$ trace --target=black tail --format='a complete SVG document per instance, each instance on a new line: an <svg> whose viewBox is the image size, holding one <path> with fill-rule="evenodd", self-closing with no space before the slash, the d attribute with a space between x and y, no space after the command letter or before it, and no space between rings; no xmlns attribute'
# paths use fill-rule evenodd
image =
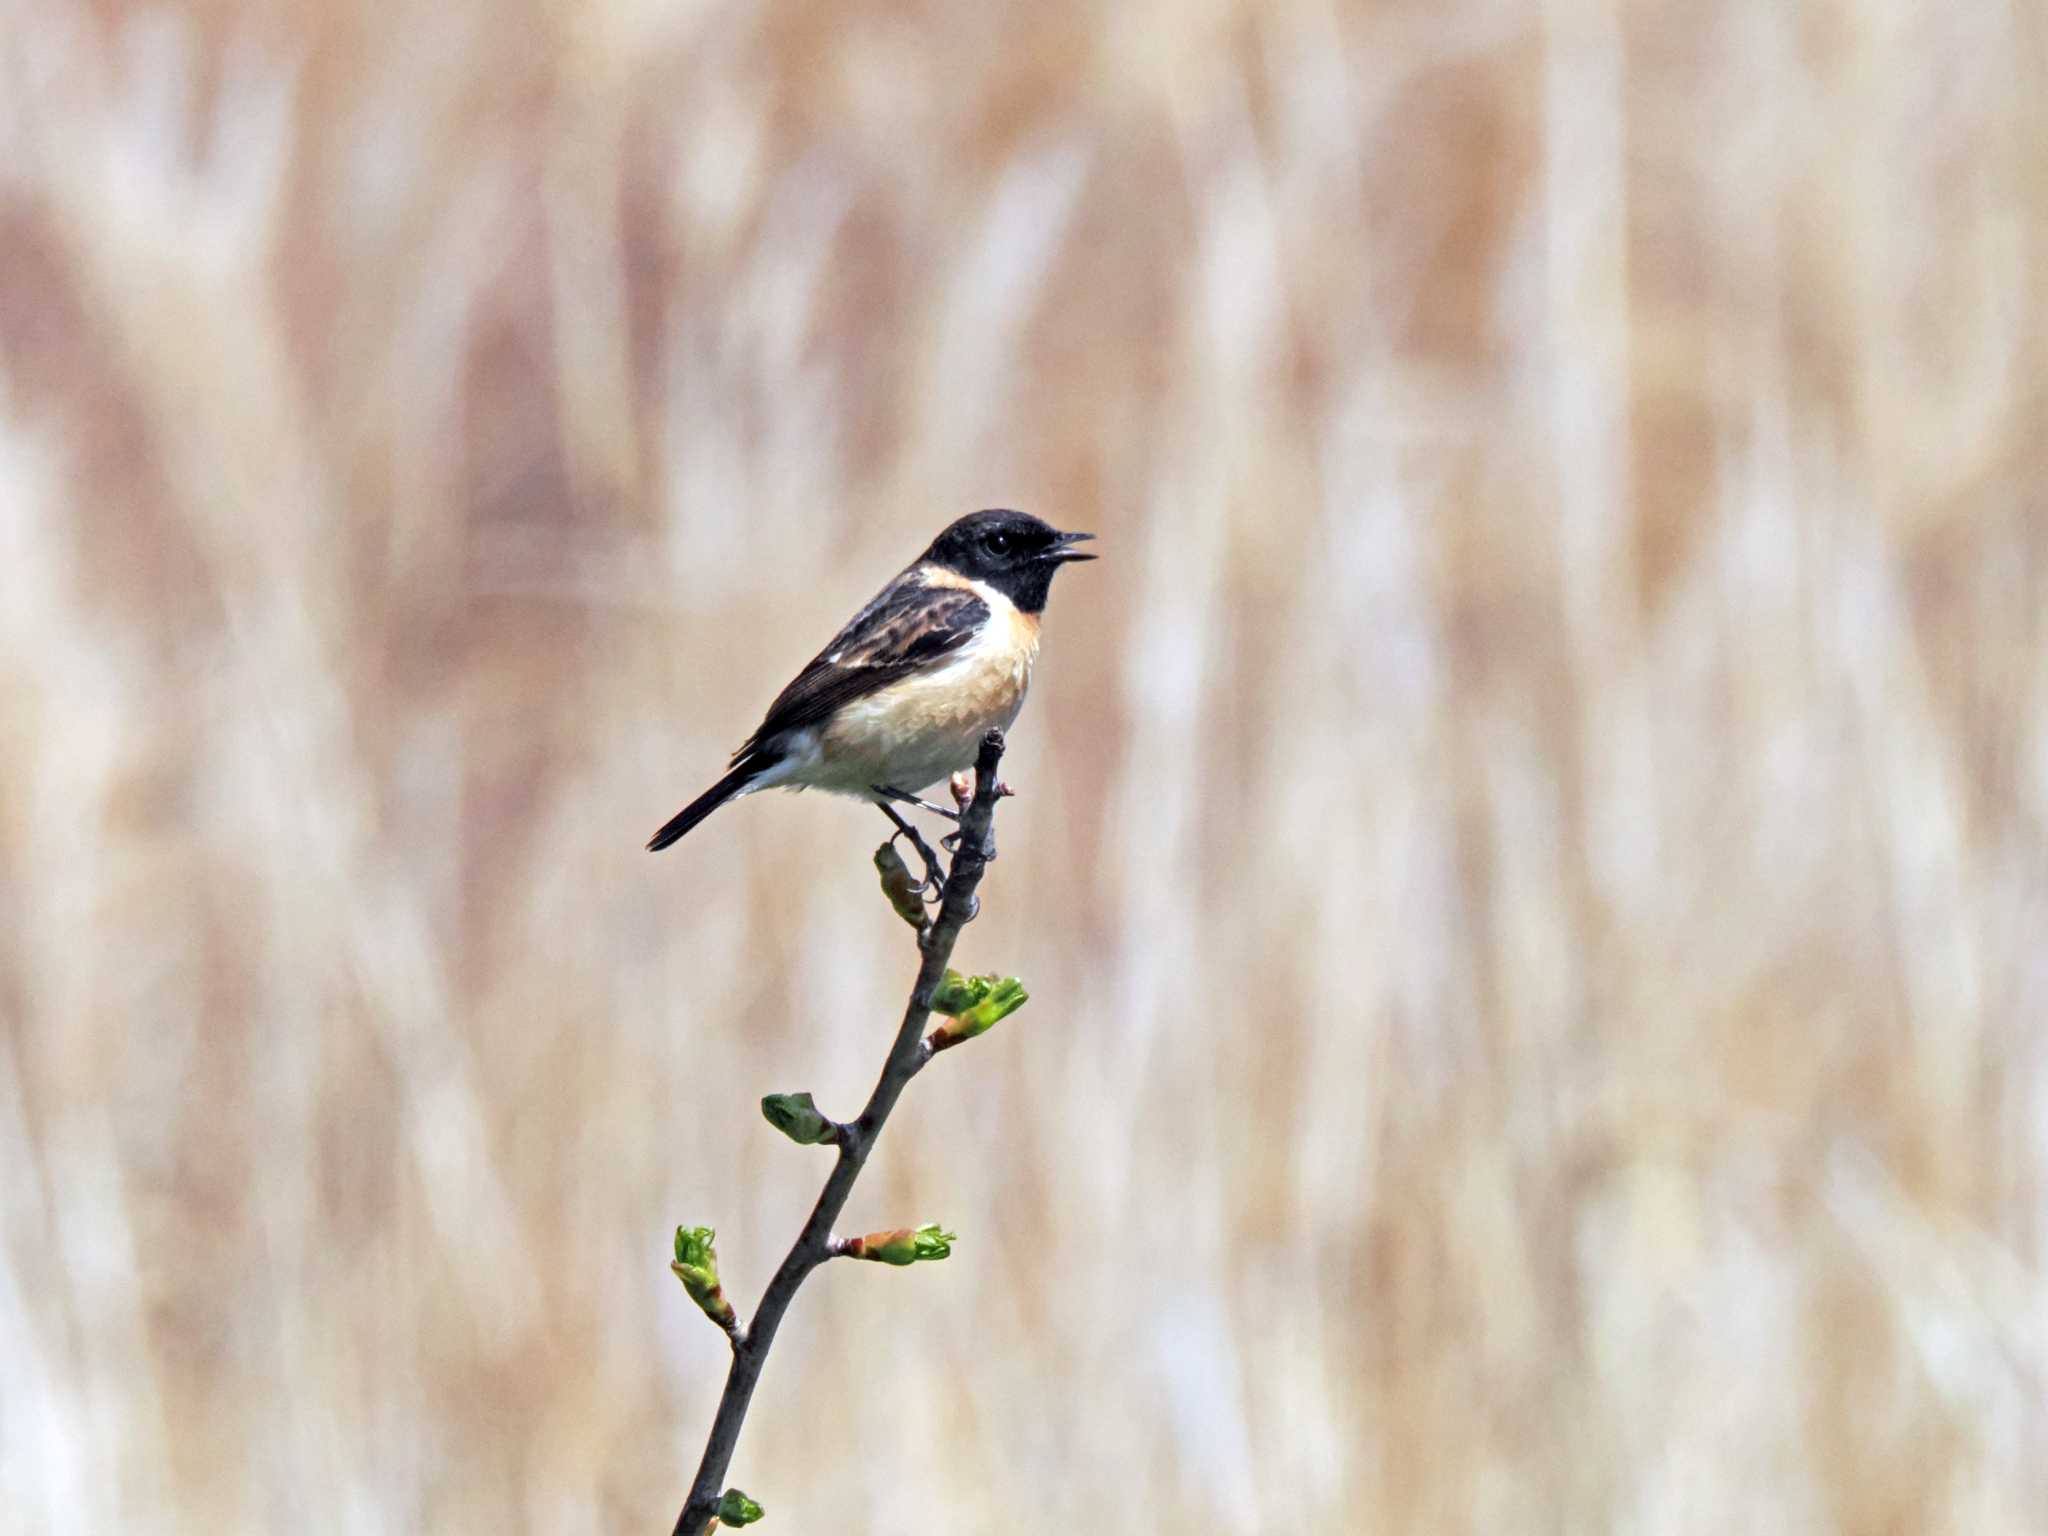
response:
<svg viewBox="0 0 2048 1536"><path fill-rule="evenodd" d="M680 811L657 832L647 845L648 851L660 851L672 845L718 808L742 791L750 780L762 771L764 765L758 761L748 761L735 767L708 790Z"/></svg>

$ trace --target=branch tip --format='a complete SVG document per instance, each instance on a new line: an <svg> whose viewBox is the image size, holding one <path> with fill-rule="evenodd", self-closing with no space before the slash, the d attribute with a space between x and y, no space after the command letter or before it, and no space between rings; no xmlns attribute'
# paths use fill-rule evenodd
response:
<svg viewBox="0 0 2048 1536"><path fill-rule="evenodd" d="M725 1490L718 1504L715 1516L720 1525L738 1528L751 1524L763 1518L765 1512L760 1504L736 1487Z"/></svg>
<svg viewBox="0 0 2048 1536"><path fill-rule="evenodd" d="M949 969L933 996L933 1011L949 1017L926 1038L926 1046L934 1054L982 1034L1029 1002L1028 992L1019 978L993 975L963 977Z"/></svg>
<svg viewBox="0 0 2048 1536"><path fill-rule="evenodd" d="M811 1093L807 1091L791 1094L769 1094L761 1100L761 1110L764 1117L772 1126L799 1145L835 1144L842 1139L844 1128L817 1110Z"/></svg>
<svg viewBox="0 0 2048 1536"><path fill-rule="evenodd" d="M736 1311L724 1295L718 1272L713 1229L706 1227L685 1228L677 1226L671 1268L691 1298L709 1318L724 1330L738 1346L738 1323Z"/></svg>
<svg viewBox="0 0 2048 1536"><path fill-rule="evenodd" d="M927 919L923 898L925 884L913 876L892 838L879 846L873 857L882 891L896 914L913 927L922 928Z"/></svg>
<svg viewBox="0 0 2048 1536"><path fill-rule="evenodd" d="M933 1223L914 1228L901 1228L875 1232L858 1237L834 1240L830 1250L835 1256L863 1259L898 1266L943 1260L950 1255L952 1243L959 1241L957 1234L943 1230L939 1224Z"/></svg>

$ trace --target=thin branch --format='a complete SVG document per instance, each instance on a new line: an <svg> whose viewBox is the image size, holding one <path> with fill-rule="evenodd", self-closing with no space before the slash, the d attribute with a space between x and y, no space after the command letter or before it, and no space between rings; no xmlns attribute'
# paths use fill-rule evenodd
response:
<svg viewBox="0 0 2048 1536"><path fill-rule="evenodd" d="M1005 745L1000 731L991 731L983 740L977 761L974 798L962 816L959 839L935 918L918 938L923 957L914 988L876 1085L860 1115L842 1127L836 1162L807 1221L765 1290L749 1328L735 1337L731 1367L702 1459L672 1536L702 1536L715 1512L750 1402L780 1323L800 1286L813 1270L833 1255L832 1232L869 1154L902 1091L931 1056L921 1035L960 932L977 910L975 892L994 853L993 816L1001 792L997 771Z"/></svg>

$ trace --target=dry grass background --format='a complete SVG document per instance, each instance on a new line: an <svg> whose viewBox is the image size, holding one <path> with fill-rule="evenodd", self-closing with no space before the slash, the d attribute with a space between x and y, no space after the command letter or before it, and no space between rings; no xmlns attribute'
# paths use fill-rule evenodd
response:
<svg viewBox="0 0 2048 1536"><path fill-rule="evenodd" d="M868 1086L915 958L866 865L881 818L816 796L751 800L657 860L639 843L717 768L786 672L953 513L1010 503L1101 534L1103 561L1062 577L970 965L1024 973L1033 1007L918 1081L853 1207L851 1229L942 1218L966 1238L941 1269L828 1269L798 1302L734 1469L781 1529L1679 1532L2048 1530L2048 156L2048 17L2024 1L1548 0L993 7L417 0L330 4L0 2L0 1509L25 1530L657 1531L675 1515L718 1388L724 1351L665 1270L672 1225L712 1222L740 1299L755 1295L825 1170L757 1122L760 1093L803 1086L844 1107Z"/></svg>

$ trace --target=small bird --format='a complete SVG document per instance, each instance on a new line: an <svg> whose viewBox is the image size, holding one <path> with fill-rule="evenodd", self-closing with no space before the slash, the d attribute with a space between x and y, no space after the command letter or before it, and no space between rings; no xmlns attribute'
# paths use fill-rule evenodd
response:
<svg viewBox="0 0 2048 1536"><path fill-rule="evenodd" d="M1096 558L1073 547L1093 534L1061 531L1026 513L997 509L972 512L949 525L918 558L871 600L775 699L762 722L731 760L728 773L664 825L646 845L651 852L669 847L730 799L764 789L812 787L871 800L922 849L921 840L890 802L951 814L918 798L918 792L972 765L987 731L1011 726L1023 703L1039 641L1040 620L1054 575L1064 563Z"/></svg>

